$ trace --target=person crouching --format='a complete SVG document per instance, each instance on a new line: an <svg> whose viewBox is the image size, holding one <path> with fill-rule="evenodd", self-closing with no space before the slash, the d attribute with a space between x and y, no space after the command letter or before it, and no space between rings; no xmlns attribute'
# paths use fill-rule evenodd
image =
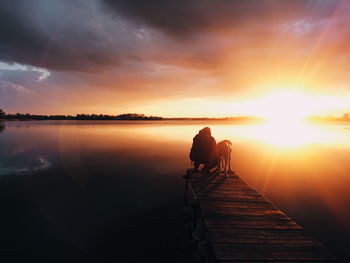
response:
<svg viewBox="0 0 350 263"><path fill-rule="evenodd" d="M211 135L211 131L209 127L204 127L206 128L201 129L197 135L193 138L193 142L190 153L190 160L194 162L195 171L198 171L199 165L203 164L204 166L202 170L204 172L209 173L210 170L218 165L218 157L215 139Z"/></svg>

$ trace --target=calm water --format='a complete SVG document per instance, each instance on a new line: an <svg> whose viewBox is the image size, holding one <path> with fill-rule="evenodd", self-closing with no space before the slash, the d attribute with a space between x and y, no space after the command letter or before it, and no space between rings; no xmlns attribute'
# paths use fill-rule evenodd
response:
<svg viewBox="0 0 350 263"><path fill-rule="evenodd" d="M228 139L233 142L232 167L244 180L261 191L281 209L305 227L306 231L328 246L333 253L345 260L350 260L348 249L350 237L350 128L346 125L318 126L248 125L242 123L161 121L157 122L30 121L26 122L6 122L4 130L0 134L0 160L1 236L0 257L12 261L33 260L37 262L80 262L84 261L107 262L111 261L128 262L148 261L153 262L190 262L188 239L181 221L183 187L182 174L189 165L188 154L193 136L204 126L211 127L213 135L217 140Z"/></svg>

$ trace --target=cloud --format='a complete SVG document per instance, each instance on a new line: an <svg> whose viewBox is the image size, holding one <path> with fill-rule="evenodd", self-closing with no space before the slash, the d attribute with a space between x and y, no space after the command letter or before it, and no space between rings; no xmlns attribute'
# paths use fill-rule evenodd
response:
<svg viewBox="0 0 350 263"><path fill-rule="evenodd" d="M31 1L21 0L5 0L0 2L0 28L1 32L0 39L0 57L1 61L14 62L56 70L68 70L93 72L100 71L102 66L116 65L134 49L135 36L131 25L121 19L115 21L104 15L99 6L100 2L91 0L81 1L71 1L67 0L57 1L35 0Z"/></svg>
<svg viewBox="0 0 350 263"><path fill-rule="evenodd" d="M29 95L34 94L37 86L43 81L49 79L50 73L48 70L27 65L23 65L15 63L11 64L0 62L0 91L8 96L11 94L15 96L22 95Z"/></svg>
<svg viewBox="0 0 350 263"><path fill-rule="evenodd" d="M337 6L337 1L274 1L270 0L262 1L250 0L246 1L180 0L151 0L147 1L139 0L134 1L122 0L49 1L45 0L2 0L0 6L0 59L4 61L21 63L54 70L67 70L93 72L99 72L107 67L124 66L124 62L130 60L143 60L146 54L157 55L155 53L168 54L171 58L178 54L180 49L186 53L180 56L186 60L198 60L209 55L211 59L216 58L210 43L204 42L197 46L199 40L203 40L203 35L212 32L231 32L236 39L241 39L243 34L248 34L255 38L263 37L267 38L275 33L276 26L303 18L310 19L321 19L330 15ZM170 45L175 54L168 53ZM169 34L177 39L168 39ZM196 54L193 49L200 48Z"/></svg>
<svg viewBox="0 0 350 263"><path fill-rule="evenodd" d="M279 87L290 86L300 79L318 88L325 86L343 86L348 82L349 36L350 30L348 18L349 5L346 1L306 0L287 1L271 0L260 1L250 0L200 0L133 0L59 0L1 0L0 5L0 62L0 100L1 106L8 111L19 111L39 113L76 113L80 112L121 113L139 106L191 97L205 98L216 97L220 99L260 93L267 85Z"/></svg>
<svg viewBox="0 0 350 263"><path fill-rule="evenodd" d="M41 89L42 86L46 86L46 83L49 83L51 73L47 69L35 67L33 66L14 63L11 64L0 61L0 103L1 107L8 108L13 107L15 112L17 112L16 108L20 104L28 106L26 107L40 104L45 105L45 103L36 101L40 99L43 100Z"/></svg>
<svg viewBox="0 0 350 263"><path fill-rule="evenodd" d="M219 1L211 0L147 0L149 1L139 0L132 1L124 0L103 0L108 6L114 8L117 14L124 14L143 23L149 24L150 26L158 28L164 32L180 37L184 37L204 31L207 32L211 30L230 30L245 26L245 23L270 23L287 22L306 16L318 19L330 15L338 5L337 1L300 0L292 1L266 0L223 0Z"/></svg>
<svg viewBox="0 0 350 263"><path fill-rule="evenodd" d="M11 64L5 63L0 61L0 79L5 80L9 80L13 82L22 81L23 83L23 79L27 82L28 80L26 76L30 75L35 77L31 77L30 79L34 79L40 82L46 79L50 76L50 72L47 69L35 67L28 65L24 65L16 63ZM30 73L28 74L17 74L19 73Z"/></svg>

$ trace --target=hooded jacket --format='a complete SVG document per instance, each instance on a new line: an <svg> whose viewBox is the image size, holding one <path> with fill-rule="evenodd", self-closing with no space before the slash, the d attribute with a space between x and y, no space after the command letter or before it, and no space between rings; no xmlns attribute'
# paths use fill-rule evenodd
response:
<svg viewBox="0 0 350 263"><path fill-rule="evenodd" d="M199 131L199 133L193 138L193 142L192 147L190 153L190 159L195 162L200 163L207 163L213 161L217 156L216 143L215 139L211 136L211 133L210 128L206 127Z"/></svg>

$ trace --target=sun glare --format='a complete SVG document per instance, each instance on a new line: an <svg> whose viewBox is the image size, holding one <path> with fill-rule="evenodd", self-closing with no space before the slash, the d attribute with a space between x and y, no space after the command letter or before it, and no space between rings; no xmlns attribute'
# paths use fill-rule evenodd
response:
<svg viewBox="0 0 350 263"><path fill-rule="evenodd" d="M324 141L328 139L322 135L316 127L306 124L302 123L301 121L295 120L291 123L280 123L276 120L272 120L264 125L254 127L251 136L257 139L266 143L280 147L295 147L319 141Z"/></svg>
<svg viewBox="0 0 350 263"><path fill-rule="evenodd" d="M253 132L258 139L270 144L282 147L293 147L305 144L311 142L314 135L315 135L315 131L313 127L304 123L305 118L313 114L315 109L314 108L311 98L301 92L294 90L287 90L283 91L278 91L267 95L259 99L254 102L260 116L266 119L266 124L256 127Z"/></svg>
<svg viewBox="0 0 350 263"><path fill-rule="evenodd" d="M255 101L256 107L259 112L256 113L265 118L270 122L278 124L279 123L284 123L294 124L300 122L308 116L312 115L314 112L310 99L305 95L299 92L295 91L279 91L281 92L276 92L263 97Z"/></svg>

